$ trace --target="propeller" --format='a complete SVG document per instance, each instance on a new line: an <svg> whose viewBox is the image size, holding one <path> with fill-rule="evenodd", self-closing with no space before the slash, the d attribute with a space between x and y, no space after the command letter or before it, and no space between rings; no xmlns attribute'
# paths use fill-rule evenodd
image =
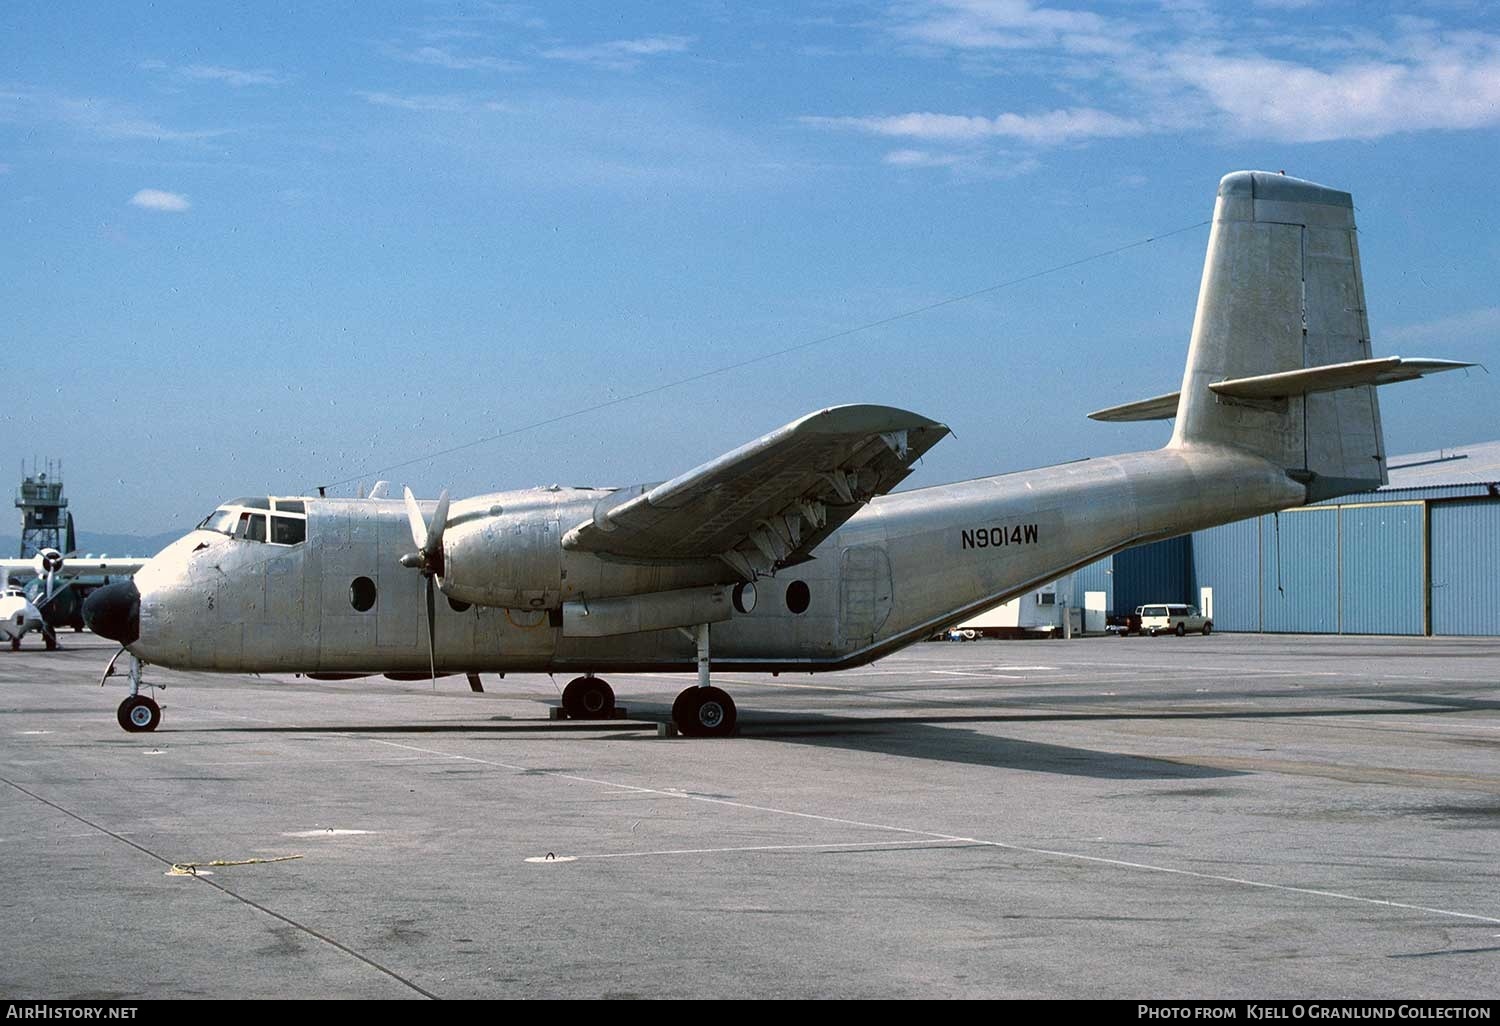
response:
<svg viewBox="0 0 1500 1026"><path fill-rule="evenodd" d="M64 566L64 557L57 549L47 548L39 551L35 557L34 564L37 574L45 580L42 604L50 602L54 593L54 582L55 576Z"/></svg>
<svg viewBox="0 0 1500 1026"><path fill-rule="evenodd" d="M431 676L435 687L435 579L439 588L445 564L442 543L449 506L449 496L446 489L441 493L430 525L425 519L411 490L408 486L404 491L405 506L417 551L401 556L400 563L405 567L419 570L426 579L426 599L427 635Z"/></svg>

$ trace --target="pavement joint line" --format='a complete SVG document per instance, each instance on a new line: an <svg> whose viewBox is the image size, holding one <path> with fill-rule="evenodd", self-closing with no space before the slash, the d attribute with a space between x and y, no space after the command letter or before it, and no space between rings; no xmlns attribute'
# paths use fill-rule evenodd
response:
<svg viewBox="0 0 1500 1026"><path fill-rule="evenodd" d="M392 970L342 943L316 930L235 892L222 884L204 875L192 874L191 878L215 889L237 901L336 949L385 975L421 995L433 1000L440 1000L439 996L430 992ZM172 860L72 811L61 805L33 792L8 778L0 776L0 781L31 798L96 831L110 837L167 866L169 871L177 865Z"/></svg>
<svg viewBox="0 0 1500 1026"><path fill-rule="evenodd" d="M894 846L902 846L900 850L918 846L955 846L958 842L940 838L924 840L837 842L704 848L696 849L677 849L572 855L575 860L593 860L705 854L725 854L770 851L851 849L856 850L888 849ZM984 847L985 845L964 844L968 847Z"/></svg>
<svg viewBox="0 0 1500 1026"><path fill-rule="evenodd" d="M1421 912L1500 925L1500 918L1335 891L1258 881L1244 878L1023 845L1000 841L946 834L928 830L890 825L765 806L679 791L671 791L625 784L553 771L540 770L493 762L475 757L434 751L375 739L380 743L490 765L578 782L607 786L751 811L931 838L935 841L955 842L990 847L1050 858L1057 858L1255 888Z"/></svg>
<svg viewBox="0 0 1500 1026"><path fill-rule="evenodd" d="M1030 680L1027 676L1022 675L960 670L938 669L927 670L929 674L937 674L987 680Z"/></svg>

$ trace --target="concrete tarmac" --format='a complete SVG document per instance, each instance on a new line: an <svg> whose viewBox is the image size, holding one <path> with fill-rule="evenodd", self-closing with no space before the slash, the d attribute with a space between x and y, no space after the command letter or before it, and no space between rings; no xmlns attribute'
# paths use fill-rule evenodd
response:
<svg viewBox="0 0 1500 1026"><path fill-rule="evenodd" d="M715 675L740 704L741 736L719 742L655 736L686 676L609 676L638 723L547 723L561 679L485 675L486 694L471 694L462 676L416 684L149 672L166 712L156 734L127 735L114 720L124 681L97 682L114 646L88 635L63 634L61 652L0 650L0 997L14 998L331 997L676 997L1495 998L1500 984L1500 640L1252 636L921 644L864 669L824 676Z"/></svg>

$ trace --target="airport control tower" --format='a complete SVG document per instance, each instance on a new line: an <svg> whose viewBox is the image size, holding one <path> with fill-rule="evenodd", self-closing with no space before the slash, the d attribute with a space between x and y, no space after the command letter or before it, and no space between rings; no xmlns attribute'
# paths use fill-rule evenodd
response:
<svg viewBox="0 0 1500 1026"><path fill-rule="evenodd" d="M68 500L64 498L60 462L55 465L49 460L40 472L34 461L31 475L26 474L24 461L22 465L23 478L14 505L22 511L22 530L19 555L22 559L32 557L43 548L53 548L68 554L75 547L71 514L66 511Z"/></svg>

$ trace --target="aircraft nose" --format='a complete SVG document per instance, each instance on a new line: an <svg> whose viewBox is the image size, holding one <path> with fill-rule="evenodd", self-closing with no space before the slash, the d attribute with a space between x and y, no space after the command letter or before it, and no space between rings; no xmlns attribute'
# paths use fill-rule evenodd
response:
<svg viewBox="0 0 1500 1026"><path fill-rule="evenodd" d="M127 646L139 638L140 616L140 594L133 581L122 581L103 586L93 591L84 602L82 612L85 623L96 634Z"/></svg>

